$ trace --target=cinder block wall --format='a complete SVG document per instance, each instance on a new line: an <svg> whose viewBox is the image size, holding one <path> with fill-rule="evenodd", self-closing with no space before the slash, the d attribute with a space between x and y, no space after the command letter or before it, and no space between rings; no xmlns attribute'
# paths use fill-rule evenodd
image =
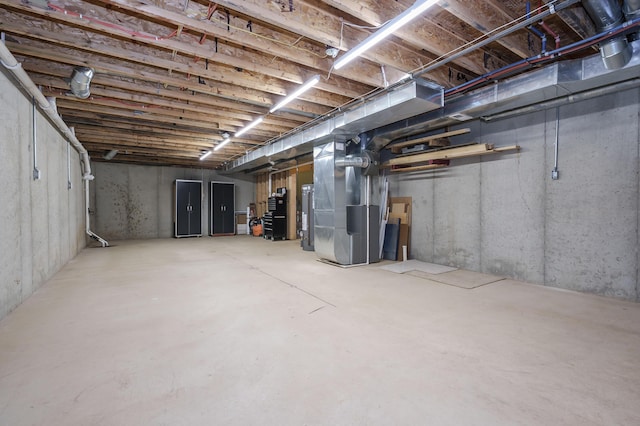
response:
<svg viewBox="0 0 640 426"><path fill-rule="evenodd" d="M3 69L0 73L0 103L2 110L0 117L0 235L0 319L21 303L58 271L86 245L84 230L84 195L78 154L71 148L69 164L68 161L68 143L40 112L36 113L37 166L41 173L41 179L33 180L33 154L32 107L31 100L24 95ZM68 163L71 168L72 189L68 189Z"/></svg>
<svg viewBox="0 0 640 426"><path fill-rule="evenodd" d="M556 118L555 109L488 123L477 121L459 127L471 127L471 134L454 138L455 144L474 141L500 145L520 144L520 153L452 161L452 167L434 172L393 176L389 179L393 196L413 196L412 256L416 259L514 278L556 287L639 301L638 280L639 178L640 116L640 90L634 90L560 107L559 112L559 180L552 180Z"/></svg>
<svg viewBox="0 0 640 426"><path fill-rule="evenodd" d="M245 211L249 203L254 202L254 187L253 176L239 177L231 177L220 174L213 170L170 167L131 165L122 163L108 162L93 163L95 179L91 184L91 216L97 234L108 240L146 239L151 238L167 238L173 236L173 184L176 179L203 180L202 227L203 235L208 235L208 222L209 182L214 181L235 183L235 211Z"/></svg>

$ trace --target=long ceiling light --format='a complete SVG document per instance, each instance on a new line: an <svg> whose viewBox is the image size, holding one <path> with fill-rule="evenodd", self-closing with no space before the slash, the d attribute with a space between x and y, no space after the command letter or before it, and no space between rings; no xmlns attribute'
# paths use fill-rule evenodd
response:
<svg viewBox="0 0 640 426"><path fill-rule="evenodd" d="M212 150L214 151L217 151L223 147L230 142L230 138L227 138L222 141L222 142L215 146L216 147Z"/></svg>
<svg viewBox="0 0 640 426"><path fill-rule="evenodd" d="M334 65L334 69L338 70L369 49L425 11L429 8L436 4L440 0L418 0L409 8L402 13L391 20L380 29L368 37L336 61Z"/></svg>
<svg viewBox="0 0 640 426"><path fill-rule="evenodd" d="M263 117L259 117L259 118L255 120L237 132L235 133L234 137L238 137L245 133L249 130L261 123L263 121Z"/></svg>
<svg viewBox="0 0 640 426"><path fill-rule="evenodd" d="M276 105L270 109L269 113L272 113L283 107L298 97L319 82L321 76L317 75L306 82L299 88Z"/></svg>
<svg viewBox="0 0 640 426"><path fill-rule="evenodd" d="M210 151L207 151L200 156L199 159L201 161L205 159L210 155L212 154L213 150L208 150Z"/></svg>

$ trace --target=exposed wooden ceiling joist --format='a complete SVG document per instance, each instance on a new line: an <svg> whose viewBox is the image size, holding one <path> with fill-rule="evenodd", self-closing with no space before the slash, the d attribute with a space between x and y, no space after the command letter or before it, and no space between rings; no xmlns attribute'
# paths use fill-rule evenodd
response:
<svg viewBox="0 0 640 426"><path fill-rule="evenodd" d="M442 56L525 14L524 1L441 0L436 6L352 63L337 71L332 69L335 59L326 52L328 46L347 51L374 32L375 28L413 5L413 0L396 0L382 3L371 0L295 0L289 1L227 0L211 3L205 0L30 0L0 0L0 30L6 34L7 45L46 95L56 96L63 119L76 128L79 139L86 142L96 161L116 143L124 149L113 161L215 168L330 111L383 89ZM522 29L422 76L448 89L523 57L540 53L540 41ZM562 43L568 44L593 33L592 25L580 6L564 11L561 17L548 18L548 24L562 35ZM69 95L68 80L74 67L87 66L95 70L90 97L83 101ZM261 115L264 122L201 162L197 159L203 150L207 150ZM318 85L273 115L269 109L315 74L322 77Z"/></svg>

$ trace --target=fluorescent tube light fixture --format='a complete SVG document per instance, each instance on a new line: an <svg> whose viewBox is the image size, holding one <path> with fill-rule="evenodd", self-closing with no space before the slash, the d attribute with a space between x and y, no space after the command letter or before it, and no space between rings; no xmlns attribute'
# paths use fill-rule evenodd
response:
<svg viewBox="0 0 640 426"><path fill-rule="evenodd" d="M212 154L213 150L209 150L202 154L199 159L201 161L205 159L210 155Z"/></svg>
<svg viewBox="0 0 640 426"><path fill-rule="evenodd" d="M272 113L283 107L298 97L319 82L320 76L316 75L306 82L299 88L276 105L270 109L269 113Z"/></svg>
<svg viewBox="0 0 640 426"><path fill-rule="evenodd" d="M235 133L234 137L238 137L245 133L249 130L261 123L263 121L263 117L259 117L259 118L255 120L237 132Z"/></svg>
<svg viewBox="0 0 640 426"><path fill-rule="evenodd" d="M214 151L217 151L223 147L230 142L230 138L227 138L222 141L222 142L215 146Z"/></svg>
<svg viewBox="0 0 640 426"><path fill-rule="evenodd" d="M428 9L437 3L440 0L417 0L414 4L399 15L391 20L381 28L346 53L335 62L334 69L338 70L366 51Z"/></svg>

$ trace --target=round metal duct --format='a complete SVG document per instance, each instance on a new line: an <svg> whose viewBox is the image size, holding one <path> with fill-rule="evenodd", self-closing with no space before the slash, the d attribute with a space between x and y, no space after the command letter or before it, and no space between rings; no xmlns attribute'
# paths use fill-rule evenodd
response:
<svg viewBox="0 0 640 426"><path fill-rule="evenodd" d="M90 83L92 78L94 74L94 69L87 67L75 67L72 73L70 84L70 88L72 93L77 97L81 99L87 99L90 95Z"/></svg>

